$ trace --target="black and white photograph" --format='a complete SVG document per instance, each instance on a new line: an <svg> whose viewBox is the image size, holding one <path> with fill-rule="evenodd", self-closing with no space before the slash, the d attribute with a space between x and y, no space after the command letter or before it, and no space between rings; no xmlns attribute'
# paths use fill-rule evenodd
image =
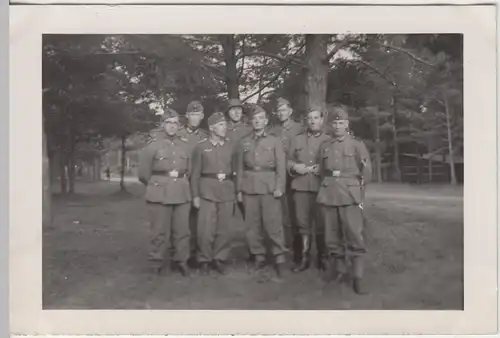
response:
<svg viewBox="0 0 500 338"><path fill-rule="evenodd" d="M463 36L459 34L309 34L140 35L73 35L47 34L43 36L44 203L43 254L43 308L48 309L278 309L286 310L387 309L463 309Z"/></svg>
<svg viewBox="0 0 500 338"><path fill-rule="evenodd" d="M22 334L466 334L493 333L497 318L497 263L495 127L496 78L494 41L495 13L486 6L221 6L110 6L16 6L11 19L11 70L10 159L12 215L10 228L11 324Z"/></svg>

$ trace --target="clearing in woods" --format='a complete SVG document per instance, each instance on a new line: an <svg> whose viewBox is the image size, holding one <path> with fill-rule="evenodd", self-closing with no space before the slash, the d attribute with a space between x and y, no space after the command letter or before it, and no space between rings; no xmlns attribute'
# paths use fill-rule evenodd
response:
<svg viewBox="0 0 500 338"><path fill-rule="evenodd" d="M394 184L369 185L365 212L370 221L369 257L365 274L372 294L358 297L348 288L326 283L320 279L314 267L301 275L287 271L283 283L257 283L255 276L247 271L244 261L244 250L241 227L235 225L236 242L227 276L198 276L194 273L189 280L176 273L160 277L151 276L147 263L148 226L143 196L144 187L137 183L127 182L127 189L132 194L117 194L118 186L116 182L101 181L96 183L79 182L76 187L78 194L71 197L54 196L53 209L54 223L43 230L43 309L311 309L463 309L463 187L398 185Z"/></svg>

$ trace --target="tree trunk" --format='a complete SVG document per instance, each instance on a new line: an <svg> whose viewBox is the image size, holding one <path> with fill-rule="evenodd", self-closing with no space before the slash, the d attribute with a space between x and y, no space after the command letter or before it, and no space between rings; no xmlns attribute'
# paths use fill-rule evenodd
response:
<svg viewBox="0 0 500 338"><path fill-rule="evenodd" d="M453 154L453 144L451 128L451 122L450 109L447 94L443 93L444 100L445 106L446 124L447 130L447 139L448 143L449 157L451 181L450 183L455 186L457 183L456 175L455 170L455 166Z"/></svg>
<svg viewBox="0 0 500 338"><path fill-rule="evenodd" d="M382 166L381 145L379 123L379 112L378 107L376 107L375 112L375 122L374 126L375 132L375 144L376 166L376 174L377 182L380 183L382 182Z"/></svg>
<svg viewBox="0 0 500 338"><path fill-rule="evenodd" d="M396 96L393 96L393 114L392 118L393 140L394 151L393 156L393 180L398 181L396 182L401 182L401 172L399 158L399 148L397 130L397 101Z"/></svg>
<svg viewBox="0 0 500 338"><path fill-rule="evenodd" d="M125 186L124 178L125 174L126 156L126 137L122 135L121 140L121 157L120 176L120 190L122 191L126 191Z"/></svg>
<svg viewBox="0 0 500 338"><path fill-rule="evenodd" d="M96 161L97 159L96 168L96 174L95 179L96 181L100 181L101 179L101 157L102 156L98 155Z"/></svg>
<svg viewBox="0 0 500 338"><path fill-rule="evenodd" d="M42 202L43 206L43 210L42 219L44 227L50 226L52 220L51 205L51 186L50 167L47 148L47 142L45 132L43 129L42 139L43 167L42 166L43 188L43 198Z"/></svg>
<svg viewBox="0 0 500 338"><path fill-rule="evenodd" d="M224 52L226 71L227 76L226 81L226 85L229 98L239 98L239 80L237 67L236 48L235 35L221 35L219 39L222 45Z"/></svg>
<svg viewBox="0 0 500 338"><path fill-rule="evenodd" d="M305 77L306 109L319 109L326 112L327 79L328 73L327 46L327 39L326 35L318 34L310 34L306 36L306 43L305 60L306 64Z"/></svg>
<svg viewBox="0 0 500 338"><path fill-rule="evenodd" d="M59 155L59 168L60 174L59 172L60 178L60 185L62 195L67 193L67 185L66 166L65 162L66 155L62 149L61 148Z"/></svg>

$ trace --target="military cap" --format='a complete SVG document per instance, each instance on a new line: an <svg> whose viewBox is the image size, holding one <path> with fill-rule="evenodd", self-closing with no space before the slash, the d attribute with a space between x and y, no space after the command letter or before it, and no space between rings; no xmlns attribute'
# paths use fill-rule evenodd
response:
<svg viewBox="0 0 500 338"><path fill-rule="evenodd" d="M208 124L209 126L213 125L222 121L225 121L225 117L223 113L221 112L214 112L213 115L212 113L208 119Z"/></svg>
<svg viewBox="0 0 500 338"><path fill-rule="evenodd" d="M283 106L285 105L289 107L291 106L290 102L286 99L281 97L277 99L276 105L276 109L278 109Z"/></svg>
<svg viewBox="0 0 500 338"><path fill-rule="evenodd" d="M186 111L187 113L194 112L201 112L201 114L204 110L203 106L202 106L201 102L197 101L191 101L188 105Z"/></svg>
<svg viewBox="0 0 500 338"><path fill-rule="evenodd" d="M347 108L346 108L342 106L337 106L333 108L332 107L331 115L331 119L334 120L348 120L348 115Z"/></svg>
<svg viewBox="0 0 500 338"><path fill-rule="evenodd" d="M179 114L174 109L170 108L166 108L163 114L162 113L161 121L164 121L169 118L179 117Z"/></svg>
<svg viewBox="0 0 500 338"><path fill-rule="evenodd" d="M227 110L228 110L234 107L239 107L243 108L243 106L241 100L236 98L233 98L228 101L228 105Z"/></svg>
<svg viewBox="0 0 500 338"><path fill-rule="evenodd" d="M264 108L256 104L252 106L249 113L249 116L252 117L255 115L263 112L267 114L267 113Z"/></svg>

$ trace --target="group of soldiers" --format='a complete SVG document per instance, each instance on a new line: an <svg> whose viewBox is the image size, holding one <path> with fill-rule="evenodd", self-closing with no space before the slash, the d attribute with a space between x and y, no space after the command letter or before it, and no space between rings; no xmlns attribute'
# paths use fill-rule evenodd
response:
<svg viewBox="0 0 500 338"><path fill-rule="evenodd" d="M189 102L186 111L187 124L183 127L175 110L167 109L162 116L162 126L153 131L149 142L140 155L139 180L146 185L146 198L152 232L149 253L149 258L156 274L165 271L166 263L172 258L178 271L185 276L190 274L189 260L194 256L201 274L208 274L213 270L224 275L231 247L231 227L240 220L244 225L248 252L257 272L265 270L269 265L274 268L275 280L282 280L288 253L292 251L293 271L298 273L307 270L311 264L311 248L314 241L317 254L317 267L338 281L350 283L357 294L365 294L367 290L363 280L363 259L366 253L363 231L364 224L363 213L364 186L371 178L370 156L364 144L349 133L348 111L340 105L329 112L332 122L325 122L326 112L316 109L309 109L304 123L295 122L292 118L293 108L288 100L279 97L274 114L280 122L270 126L268 113L260 105L254 105L245 113L240 99L230 99L225 111L217 111L208 116L208 132L199 127L204 117L204 108L199 101Z"/></svg>

